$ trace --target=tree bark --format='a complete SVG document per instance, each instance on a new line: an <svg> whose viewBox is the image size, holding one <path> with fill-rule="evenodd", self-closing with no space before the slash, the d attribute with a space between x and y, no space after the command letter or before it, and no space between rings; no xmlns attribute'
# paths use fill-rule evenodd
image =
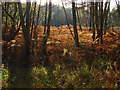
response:
<svg viewBox="0 0 120 90"><path fill-rule="evenodd" d="M107 28L107 24L108 14L110 7L110 1L109 3L107 2L106 1L104 12L104 22L105 20L104 25L104 35L106 34ZM108 4L108 8L107 6Z"/></svg>
<svg viewBox="0 0 120 90"><path fill-rule="evenodd" d="M50 34L50 26L51 22L52 8L52 4L51 0L49 2L49 13L48 18L47 31L46 35L43 37L43 52L46 57L44 63L45 66L49 66L50 64L49 57L48 57L46 49L47 49L46 45L48 38Z"/></svg>
<svg viewBox="0 0 120 90"><path fill-rule="evenodd" d="M92 8L92 25L93 35L94 36L92 37L94 42L95 38L95 30L94 17L94 2L91 2Z"/></svg>
<svg viewBox="0 0 120 90"><path fill-rule="evenodd" d="M46 56L47 53L46 52L46 45L48 37L49 37L50 31L51 18L52 10L52 4L50 0L49 5L49 14L48 18L47 31L46 35L43 37L43 52Z"/></svg>
<svg viewBox="0 0 120 90"><path fill-rule="evenodd" d="M97 35L96 39L99 38L100 38L100 31L98 23L99 23L98 14L98 2L96 2L95 5L95 22L96 20L95 24L96 23ZM99 44L99 39L97 41Z"/></svg>
<svg viewBox="0 0 120 90"><path fill-rule="evenodd" d="M72 1L72 8L73 20L74 33L75 37L75 43L78 48L79 46L79 42L77 29L76 20L76 16L75 3L76 2Z"/></svg>
<svg viewBox="0 0 120 90"><path fill-rule="evenodd" d="M40 0L40 4L39 4L37 16L37 20L35 24L34 31L36 32L37 27L39 20L40 14L41 8L40 10L41 6L41 0ZM35 35L36 37L36 33L34 33Z"/></svg>
<svg viewBox="0 0 120 90"><path fill-rule="evenodd" d="M90 18L89 27L90 27L89 31L91 31L91 25L92 19L91 21L92 16L91 11L92 13L91 5L90 8Z"/></svg>
<svg viewBox="0 0 120 90"><path fill-rule="evenodd" d="M101 24L100 28L101 32L100 34L101 38L101 44L103 44L103 19L104 21L103 16L103 2L101 2Z"/></svg>
<svg viewBox="0 0 120 90"><path fill-rule="evenodd" d="M33 13L32 24L31 33L31 37L32 39L33 29L34 29L33 26L35 26L35 21L34 21L36 10L36 1L34 4L34 9ZM34 35L33 39L35 37ZM31 14L32 14L32 13L31 12Z"/></svg>
<svg viewBox="0 0 120 90"><path fill-rule="evenodd" d="M47 16L47 0L46 2L46 6L45 13L45 17L44 28L44 35L46 30Z"/></svg>
<svg viewBox="0 0 120 90"><path fill-rule="evenodd" d="M20 18L22 27L23 35L24 35L25 43L26 54L30 54L30 41L29 34L30 24L29 19L30 19L29 15L30 9L30 2L27 2L26 11L27 15L26 16L26 27L24 24L24 18L22 9L21 2L19 2L18 5Z"/></svg>

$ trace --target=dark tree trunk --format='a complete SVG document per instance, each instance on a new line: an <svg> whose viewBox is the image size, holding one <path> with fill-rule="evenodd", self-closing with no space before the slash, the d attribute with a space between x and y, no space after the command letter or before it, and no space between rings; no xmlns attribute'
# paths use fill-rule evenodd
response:
<svg viewBox="0 0 120 90"><path fill-rule="evenodd" d="M43 37L43 52L46 57L45 62L44 60L44 65L47 66L51 65L50 64L49 58L47 54L46 47L47 49L46 45L48 38L50 34L50 28L51 20L52 8L52 4L51 0L49 2L49 13L48 18L47 31L46 35Z"/></svg>
<svg viewBox="0 0 120 90"><path fill-rule="evenodd" d="M94 17L94 2L91 2L92 10L92 25L93 35L94 36L92 37L94 42L95 38L95 30Z"/></svg>
<svg viewBox="0 0 120 90"><path fill-rule="evenodd" d="M6 40L7 39L6 41L8 42L13 39L14 39L14 38L17 34L19 30L19 27L17 31L15 28L16 22L15 21L17 10L17 3L14 3L14 7L15 11L14 11L13 15L8 13L10 12L8 11L9 7L9 3L5 3L5 10L2 6L3 9L10 18L11 20L11 25L12 23L11 28L9 32L7 31L3 32L6 33L11 33L9 34L11 35L7 36ZM7 27L8 21L7 23L8 18L6 18L6 21L5 26L6 24L5 29L7 29Z"/></svg>
<svg viewBox="0 0 120 90"><path fill-rule="evenodd" d="M41 0L38 8L37 19L34 29L35 33L34 33L36 37L36 31L39 20L40 12L41 4Z"/></svg>
<svg viewBox="0 0 120 90"><path fill-rule="evenodd" d="M8 17L6 17L6 22L5 22L5 31L2 32L4 32L3 34L7 33L8 31L7 31L7 20L8 20ZM7 5L7 2L5 2L5 8L8 11L9 5ZM4 40L6 40L7 38L5 38L7 36L3 37ZM8 7L7 7L8 6Z"/></svg>
<svg viewBox="0 0 120 90"><path fill-rule="evenodd" d="M43 37L43 52L46 56L47 53L46 52L46 45L48 37L49 37L50 31L51 18L52 10L52 4L50 0L49 5L49 14L48 18L47 31L46 35Z"/></svg>
<svg viewBox="0 0 120 90"><path fill-rule="evenodd" d="M76 14L75 3L76 2L72 1L72 8L73 20L74 33L75 37L75 43L78 48L79 46L78 33L77 31L76 20Z"/></svg>
<svg viewBox="0 0 120 90"><path fill-rule="evenodd" d="M46 2L46 6L45 13L45 17L44 28L44 35L46 30L47 16L47 0Z"/></svg>
<svg viewBox="0 0 120 90"><path fill-rule="evenodd" d="M100 38L100 32L98 22L99 24L98 13L98 2L96 2L95 5L95 22L96 20L95 24L96 23L97 35L96 39L99 38ZM99 39L97 40L98 42L99 44Z"/></svg>
<svg viewBox="0 0 120 90"><path fill-rule="evenodd" d="M101 44L103 44L103 21L104 23L103 19L104 21L103 16L103 2L101 2L101 23L100 30L101 30L100 34L101 40Z"/></svg>
<svg viewBox="0 0 120 90"><path fill-rule="evenodd" d="M31 37L32 39L33 29L34 29L33 26L35 26L34 17L35 19L36 7L36 1L34 4L34 9L33 13L32 24L31 33ZM35 37L34 35L33 39ZM31 12L31 14L32 14L32 13Z"/></svg>
<svg viewBox="0 0 120 90"><path fill-rule="evenodd" d="M118 4L116 1L117 9L117 11L120 16L120 7L119 0L118 0ZM120 50L120 31L118 34L118 47Z"/></svg>
<svg viewBox="0 0 120 90"><path fill-rule="evenodd" d="M29 35L30 29L30 9L31 3L29 2L27 2L26 13L27 13L26 16L26 29L25 34L26 32L26 43L25 41L26 45L26 49L28 54L30 54L30 39Z"/></svg>
<svg viewBox="0 0 120 90"><path fill-rule="evenodd" d="M29 34L30 24L29 19L30 19L29 15L30 9L30 2L27 2L26 13L27 13L26 18L26 27L24 24L24 18L21 4L19 1L18 5L20 18L22 27L23 33L25 40L25 42L26 54L30 54L30 41Z"/></svg>
<svg viewBox="0 0 120 90"><path fill-rule="evenodd" d="M89 31L91 31L91 28L92 24L91 26L92 20L92 8L90 4L90 18L89 27L90 27Z"/></svg>
<svg viewBox="0 0 120 90"><path fill-rule="evenodd" d="M58 31L59 29L59 4L58 7L58 19L57 17L58 23L57 21L58 25L57 24L58 27Z"/></svg>
<svg viewBox="0 0 120 90"><path fill-rule="evenodd" d="M104 36L106 34L107 28L107 22L109 9L110 7L110 1L109 3L107 2L106 1L104 12L104 22L105 20L104 25ZM108 8L107 6L108 4Z"/></svg>

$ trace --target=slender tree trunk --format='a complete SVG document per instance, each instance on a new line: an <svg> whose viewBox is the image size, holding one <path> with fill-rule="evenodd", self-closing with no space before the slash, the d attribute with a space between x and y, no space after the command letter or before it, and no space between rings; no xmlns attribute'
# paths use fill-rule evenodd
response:
<svg viewBox="0 0 120 90"><path fill-rule="evenodd" d="M76 20L76 16L75 3L76 2L72 1L72 8L73 20L74 33L75 37L75 43L78 48L79 46L79 42L77 29Z"/></svg>
<svg viewBox="0 0 120 90"><path fill-rule="evenodd" d="M92 9L90 5L90 18L89 27L90 27L89 31L91 31L91 25L92 19L91 21L92 16L91 11L92 13Z"/></svg>
<svg viewBox="0 0 120 90"><path fill-rule="evenodd" d="M103 16L103 2L101 2L101 24L100 28L101 32L100 34L101 36L101 44L103 44L103 21L104 23L103 19L104 21Z"/></svg>
<svg viewBox="0 0 120 90"><path fill-rule="evenodd" d="M31 39L32 37L34 27L33 29L34 25L35 27L34 17L35 19L36 7L36 1L34 4L34 9L33 14L32 23L31 34ZM33 39L35 37L34 35ZM32 13L31 12L31 14L32 14Z"/></svg>
<svg viewBox="0 0 120 90"><path fill-rule="evenodd" d="M12 24L10 32L10 37L8 38L12 38L14 33L16 29L15 30L15 26L16 22L15 24L15 19L17 11L17 5L18 4L14 3L15 11L13 15Z"/></svg>
<svg viewBox="0 0 120 90"><path fill-rule="evenodd" d="M36 41L36 36L37 38L36 34L36 30L34 30L34 36L33 37ZM33 9L35 9L35 13L36 13L36 2L35 4L35 8ZM36 14L34 14L34 15L35 15ZM34 16L33 15L33 17L34 17ZM34 20L34 19L33 18L33 20ZM33 22L33 24L34 24L34 23Z"/></svg>
<svg viewBox="0 0 120 90"><path fill-rule="evenodd" d="M95 38L100 38L100 30L98 25L99 21L98 16L98 2L96 2L95 5L95 19L96 23L95 21L96 25L97 33L97 37ZM99 39L97 41L99 44Z"/></svg>
<svg viewBox="0 0 120 90"><path fill-rule="evenodd" d="M76 9L77 17L79 25L80 30L82 31L82 29L80 21L79 12L77 6L77 1L76 4Z"/></svg>
<svg viewBox="0 0 120 90"><path fill-rule="evenodd" d="M111 13L109 11L108 22L108 32L110 30L111 22Z"/></svg>
<svg viewBox="0 0 120 90"><path fill-rule="evenodd" d="M41 5L41 0L40 1L40 3L38 8L37 19L34 29L35 33L34 33L36 37L36 31L39 20L40 14L41 9L40 11Z"/></svg>
<svg viewBox="0 0 120 90"><path fill-rule="evenodd" d="M109 1L108 6L107 8L107 4L105 4L105 8L104 15L104 22L105 20L104 25L104 36L106 34L107 28L107 24L108 14L110 7L110 3ZM106 3L107 3L107 2L106 1Z"/></svg>
<svg viewBox="0 0 120 90"><path fill-rule="evenodd" d="M26 31L27 29L26 34L27 35L26 42L26 49L28 54L30 54L30 38L29 34L30 30L30 11L31 3L29 2L27 2L27 4L26 11L27 9L26 14L27 12L26 17Z"/></svg>
<svg viewBox="0 0 120 90"><path fill-rule="evenodd" d="M82 32L82 27L81 26L79 14L78 9L75 10L77 10L76 13L77 11L77 16L79 24L79 27Z"/></svg>
<svg viewBox="0 0 120 90"><path fill-rule="evenodd" d="M101 3L100 2L98 3L99 7L99 16L98 14L99 18L99 24L98 25L100 29L101 23Z"/></svg>
<svg viewBox="0 0 120 90"><path fill-rule="evenodd" d="M118 14L120 15L120 1L118 0L118 4L117 2L116 0L117 10ZM118 49L120 49L120 29L118 32Z"/></svg>
<svg viewBox="0 0 120 90"><path fill-rule="evenodd" d="M44 28L44 35L46 30L47 16L47 0L46 2L46 6L45 13L45 17Z"/></svg>
<svg viewBox="0 0 120 90"><path fill-rule="evenodd" d="M46 35L43 37L43 52L46 56L47 53L46 52L46 45L48 37L49 37L50 31L51 18L52 10L52 4L50 0L49 5L49 14L48 18L47 31Z"/></svg>
<svg viewBox="0 0 120 90"><path fill-rule="evenodd" d="M58 22L58 25L57 26L59 31L59 4L58 6L58 20L57 18Z"/></svg>
<svg viewBox="0 0 120 90"><path fill-rule="evenodd" d="M7 30L7 23L8 17L6 17L5 27L5 31L3 31L4 33L5 34ZM7 2L5 2L5 8L8 12ZM3 37L4 40L8 39L5 37L7 36Z"/></svg>
<svg viewBox="0 0 120 90"><path fill-rule="evenodd" d="M92 24L93 36L93 42L95 39L95 30L94 17L94 2L91 2L92 8Z"/></svg>
<svg viewBox="0 0 120 90"><path fill-rule="evenodd" d="M67 13L64 6L64 3L62 1L63 9L65 14L66 20L67 25L73 38L75 39L71 29L68 22L68 18Z"/></svg>
<svg viewBox="0 0 120 90"><path fill-rule="evenodd" d="M44 60L44 65L47 66L51 65L50 64L49 58L47 54L46 47L47 49L46 45L48 38L50 34L50 26L51 22L52 8L52 4L51 0L49 2L49 13L48 18L47 31L46 35L43 37L43 52L46 57L45 62Z"/></svg>

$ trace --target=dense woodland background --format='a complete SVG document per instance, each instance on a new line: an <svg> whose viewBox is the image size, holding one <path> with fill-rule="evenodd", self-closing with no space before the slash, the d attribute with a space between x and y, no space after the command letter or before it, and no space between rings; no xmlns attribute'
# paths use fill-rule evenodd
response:
<svg viewBox="0 0 120 90"><path fill-rule="evenodd" d="M47 1L45 5L41 5L41 0L40 1L39 5L35 2L28 2L24 3L18 2L2 2L2 69L1 74L2 72L2 78L1 82L3 88L60 88L119 88L120 86L120 16L120 6L119 1L115 0L117 6L110 11L110 2L79 2L76 0L61 0L62 5L53 5L51 0ZM66 6L71 5L71 8Z"/></svg>

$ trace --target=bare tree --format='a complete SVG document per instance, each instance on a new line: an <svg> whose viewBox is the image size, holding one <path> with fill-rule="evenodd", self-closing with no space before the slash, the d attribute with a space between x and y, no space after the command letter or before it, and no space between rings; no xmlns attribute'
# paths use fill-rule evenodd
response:
<svg viewBox="0 0 120 90"><path fill-rule="evenodd" d="M16 18L17 18L17 10L18 8L17 8L17 3L14 3L12 4L14 9L13 11L13 14L9 12L12 12L12 11L7 10L9 9L9 5L11 4L9 2L5 2L5 8L2 6L3 12L7 14L7 16L6 16L6 22L5 22L5 31L3 32L3 37L4 37L4 33L9 33L9 35L7 35L7 38L2 38L7 41L7 44L10 40L13 40L14 38L18 33L20 29L20 26L21 24L20 24L17 26L17 29L15 27L16 24L18 24L19 20L17 20L17 22L16 22ZM10 28L10 31L7 30L8 29L8 17L10 17L11 20L9 21L11 23L11 28ZM5 36L6 36L6 35Z"/></svg>

